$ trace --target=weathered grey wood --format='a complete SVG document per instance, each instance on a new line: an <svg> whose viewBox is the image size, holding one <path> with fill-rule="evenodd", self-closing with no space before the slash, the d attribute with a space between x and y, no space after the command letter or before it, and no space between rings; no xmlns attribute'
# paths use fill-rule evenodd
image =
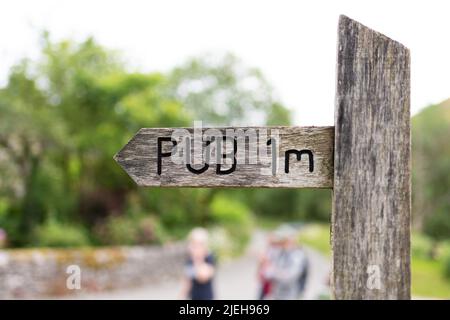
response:
<svg viewBox="0 0 450 320"><path fill-rule="evenodd" d="M280 139L278 159L279 169L275 175L269 174L261 174L261 168L265 167L270 169L270 165L254 164L237 164L236 170L232 173L218 176L213 165L202 174L194 174L187 170L186 165L173 163L169 157L162 159L161 174L157 173L157 137L171 137L174 128L142 128L114 158L139 186L184 187L247 187L332 188L333 184L333 161L334 127L266 127L252 129L267 129L271 132L278 130ZM290 156L289 174L284 172L285 156L285 151L291 149L301 150L305 149L312 150L314 162L313 172L309 171L308 157L303 157L298 162L295 155ZM172 146L169 140L169 145L164 146L164 152L169 152ZM185 128L192 134L194 128ZM225 128L216 128L225 133ZM250 128L233 128L246 130ZM248 153L248 143L246 149ZM267 147L270 152L270 146Z"/></svg>
<svg viewBox="0 0 450 320"><path fill-rule="evenodd" d="M334 186L332 225L333 271L332 281L335 299L410 299L410 293L410 59L409 50L401 44L346 17L341 15L338 28L337 87L335 114L335 137Z"/></svg>

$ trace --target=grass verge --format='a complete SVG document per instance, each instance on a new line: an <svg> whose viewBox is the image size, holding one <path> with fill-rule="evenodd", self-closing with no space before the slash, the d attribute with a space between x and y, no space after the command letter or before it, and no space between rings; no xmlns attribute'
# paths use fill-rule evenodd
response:
<svg viewBox="0 0 450 320"><path fill-rule="evenodd" d="M413 256L412 259L412 295L415 297L428 298L426 297L448 299L450 298L450 279L446 279L443 274L442 263L439 261ZM305 226L302 230L299 237L300 242L317 250L327 256L331 257L330 234L330 226L327 224L317 224L315 223ZM412 242L414 243L416 237L413 233L412 238Z"/></svg>

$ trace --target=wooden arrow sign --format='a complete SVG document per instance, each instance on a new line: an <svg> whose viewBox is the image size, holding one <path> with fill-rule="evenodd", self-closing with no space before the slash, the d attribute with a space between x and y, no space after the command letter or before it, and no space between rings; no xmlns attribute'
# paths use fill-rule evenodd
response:
<svg viewBox="0 0 450 320"><path fill-rule="evenodd" d="M248 187L333 188L333 161L334 127L239 127L217 128L197 128L142 128L114 158L139 186L183 187Z"/></svg>

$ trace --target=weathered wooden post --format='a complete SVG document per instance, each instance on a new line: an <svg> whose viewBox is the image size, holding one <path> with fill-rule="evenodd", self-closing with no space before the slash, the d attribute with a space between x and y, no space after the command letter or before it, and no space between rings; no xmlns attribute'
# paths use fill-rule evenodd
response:
<svg viewBox="0 0 450 320"><path fill-rule="evenodd" d="M332 231L333 266L332 284L335 299L410 299L410 293L410 134L410 59L409 50L399 43L346 17L340 16L338 31L337 82L335 117L334 193L333 198Z"/></svg>
<svg viewBox="0 0 450 320"><path fill-rule="evenodd" d="M339 30L335 127L235 127L213 128L142 128L114 158L138 185L158 187L258 187L281 188L333 188L332 238L333 260L332 288L336 299L410 299L410 78L409 51L404 46L342 15L339 22ZM224 154L222 147L228 140L232 146Z"/></svg>

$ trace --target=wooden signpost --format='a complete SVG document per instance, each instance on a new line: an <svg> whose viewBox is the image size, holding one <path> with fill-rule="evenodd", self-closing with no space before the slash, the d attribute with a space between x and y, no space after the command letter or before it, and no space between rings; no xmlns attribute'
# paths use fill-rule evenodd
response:
<svg viewBox="0 0 450 320"><path fill-rule="evenodd" d="M181 128L141 129L114 158L139 186L176 187L244 187L333 188L333 201L331 245L333 254L332 288L335 299L410 299L410 212L411 208L410 155L410 63L409 50L399 43L342 15L338 26L337 84L334 127L277 127Z"/></svg>
<svg viewBox="0 0 450 320"><path fill-rule="evenodd" d="M171 187L175 186L192 187L262 187L333 188L333 161L334 127L255 127L251 128L202 128L200 132L204 151L209 151L208 148L216 147L215 142L222 142L219 155L230 154L228 163L217 164L214 158L216 154L214 150L209 162L203 157L198 164L192 164L187 161L174 162L171 157L175 154L177 148L184 147L186 151L186 140L172 139L174 129L167 128L149 129L141 129L119 153L115 158L139 186L152 186ZM195 128L181 128L186 131L189 141L189 154L194 154L193 137ZM210 140L207 134L211 132L223 139L216 139L206 146L206 141ZM277 157L273 159L272 149L274 145L278 150ZM228 151L224 150L226 146L228 142ZM273 136L275 131L278 139ZM279 142L278 146L275 141Z"/></svg>

